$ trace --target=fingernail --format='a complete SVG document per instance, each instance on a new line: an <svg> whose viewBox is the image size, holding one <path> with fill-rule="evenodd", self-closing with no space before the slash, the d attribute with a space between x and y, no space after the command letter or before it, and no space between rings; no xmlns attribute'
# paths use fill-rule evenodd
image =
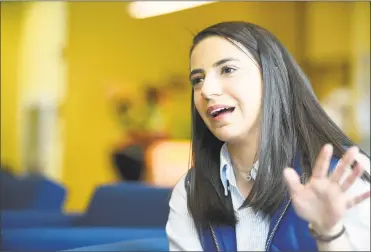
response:
<svg viewBox="0 0 371 252"><path fill-rule="evenodd" d="M333 150L333 148L332 144L329 143L325 145L325 149L328 153L329 152Z"/></svg>

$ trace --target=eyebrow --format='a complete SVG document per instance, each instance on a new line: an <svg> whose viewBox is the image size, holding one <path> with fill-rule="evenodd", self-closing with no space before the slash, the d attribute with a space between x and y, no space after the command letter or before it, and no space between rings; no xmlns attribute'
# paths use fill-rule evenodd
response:
<svg viewBox="0 0 371 252"><path fill-rule="evenodd" d="M219 66L227 62L232 61L239 61L238 59L234 58L224 58L226 59L222 59L212 64L214 65L211 66L215 67ZM201 69L195 69L191 71L189 75L189 79L191 79L191 76L195 74L202 73L205 71Z"/></svg>

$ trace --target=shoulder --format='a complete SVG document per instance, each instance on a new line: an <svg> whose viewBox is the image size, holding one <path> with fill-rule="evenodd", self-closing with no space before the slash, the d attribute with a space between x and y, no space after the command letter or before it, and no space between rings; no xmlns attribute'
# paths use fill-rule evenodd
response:
<svg viewBox="0 0 371 252"><path fill-rule="evenodd" d="M174 187L172 193L170 201L170 205L178 204L181 202L179 201L186 202L187 198L187 192L186 187L188 183L189 179L190 175L189 177L190 172L189 171L181 177Z"/></svg>
<svg viewBox="0 0 371 252"><path fill-rule="evenodd" d="M187 197L187 193L185 183L187 174L184 174L179 180L174 187L173 190L169 205L170 205L170 210L168 220L166 226L166 231L169 242L169 251L201 251L203 250L199 240L198 233L195 227L193 219L188 209Z"/></svg>

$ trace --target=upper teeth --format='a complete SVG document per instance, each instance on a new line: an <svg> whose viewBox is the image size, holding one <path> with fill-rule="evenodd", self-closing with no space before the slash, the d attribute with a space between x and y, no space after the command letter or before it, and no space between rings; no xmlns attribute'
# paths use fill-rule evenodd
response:
<svg viewBox="0 0 371 252"><path fill-rule="evenodd" d="M211 114L213 114L219 112L223 110L228 109L227 107L223 108L219 108L212 111Z"/></svg>

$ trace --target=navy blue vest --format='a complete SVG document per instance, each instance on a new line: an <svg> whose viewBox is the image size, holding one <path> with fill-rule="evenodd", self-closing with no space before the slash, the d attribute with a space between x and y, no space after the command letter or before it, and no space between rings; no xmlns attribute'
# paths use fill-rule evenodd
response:
<svg viewBox="0 0 371 252"><path fill-rule="evenodd" d="M296 214L289 197L287 197L282 204L271 217L270 227L266 243L266 251L272 252L291 251L318 251L316 242L310 235L308 227L308 222L302 219ZM212 226L203 230L199 234L200 241L204 252L224 251L237 251L237 247L235 227L233 226ZM303 175L299 162L295 162L294 168L298 173L299 175ZM338 158L332 158L330 166L330 170L332 171L338 162ZM186 178L186 184L190 183L189 171Z"/></svg>

